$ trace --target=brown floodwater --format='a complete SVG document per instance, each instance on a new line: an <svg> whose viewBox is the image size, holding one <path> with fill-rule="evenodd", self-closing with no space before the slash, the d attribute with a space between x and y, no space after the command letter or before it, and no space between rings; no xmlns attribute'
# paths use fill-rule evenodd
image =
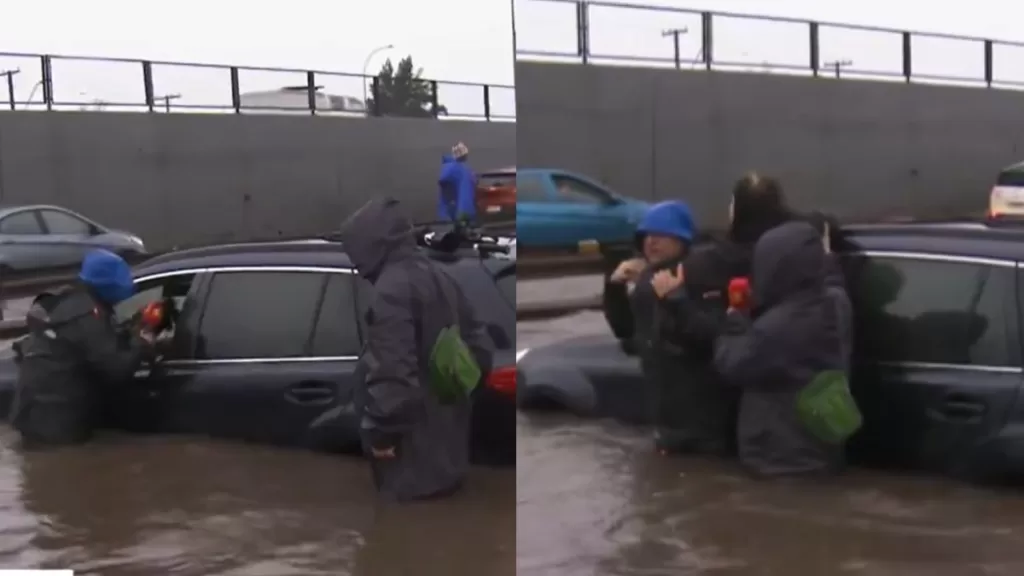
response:
<svg viewBox="0 0 1024 576"><path fill-rule="evenodd" d="M857 470L829 482L751 480L731 463L654 455L647 432L607 422L582 420L559 414L520 414L518 425L517 498L517 573L521 576L796 576L1004 576L1024 574L1024 497L1012 491L994 491L936 478L904 476ZM519 349L573 335L601 332L605 326L599 313L585 313L570 317L520 325L517 336Z"/></svg>
<svg viewBox="0 0 1024 576"><path fill-rule="evenodd" d="M22 454L16 447L16 435L6 428L0 434L0 568L74 568L77 575L128 576L290 576L343 575L502 576L514 574L515 479L512 470L474 469L465 492L447 501L401 506L376 503L367 466L353 458L178 438L102 437L88 446Z"/></svg>

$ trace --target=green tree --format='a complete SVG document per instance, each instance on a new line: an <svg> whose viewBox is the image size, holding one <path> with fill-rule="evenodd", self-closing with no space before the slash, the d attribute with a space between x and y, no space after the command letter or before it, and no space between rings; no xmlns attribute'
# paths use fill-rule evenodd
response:
<svg viewBox="0 0 1024 576"><path fill-rule="evenodd" d="M431 81L422 78L422 68L414 68L412 57L408 56L399 61L396 69L390 58L385 62L377 76L378 82L377 92L374 96L379 98L379 108L375 108L376 103L373 97L368 98L367 106L370 111L377 110L381 116L433 117L433 89ZM447 115L447 108L439 104L436 115Z"/></svg>

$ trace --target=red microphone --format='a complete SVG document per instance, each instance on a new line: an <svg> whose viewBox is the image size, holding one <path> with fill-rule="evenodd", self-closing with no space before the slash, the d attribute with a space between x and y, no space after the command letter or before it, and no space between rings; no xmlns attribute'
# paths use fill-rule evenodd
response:
<svg viewBox="0 0 1024 576"><path fill-rule="evenodd" d="M731 279L728 288L728 295L729 305L730 309L745 310L749 308L751 296L751 289L748 277L736 277Z"/></svg>

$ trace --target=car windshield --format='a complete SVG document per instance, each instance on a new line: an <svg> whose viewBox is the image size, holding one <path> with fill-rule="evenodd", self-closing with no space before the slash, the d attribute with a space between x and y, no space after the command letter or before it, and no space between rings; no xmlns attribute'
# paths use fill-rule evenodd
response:
<svg viewBox="0 0 1024 576"><path fill-rule="evenodd" d="M515 174L499 173L494 173L490 174L483 174L478 177L478 186L482 188L510 188L515 186L516 178Z"/></svg>
<svg viewBox="0 0 1024 576"><path fill-rule="evenodd" d="M998 178L997 185L998 186L1024 187L1024 170L1009 170L1001 173Z"/></svg>

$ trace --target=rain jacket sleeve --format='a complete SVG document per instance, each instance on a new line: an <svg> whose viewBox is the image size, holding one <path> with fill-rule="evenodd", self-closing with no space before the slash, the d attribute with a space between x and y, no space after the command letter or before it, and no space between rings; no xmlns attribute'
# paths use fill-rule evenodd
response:
<svg viewBox="0 0 1024 576"><path fill-rule="evenodd" d="M684 290L678 290L660 301L660 305L672 321L665 325L671 332L668 336L682 344L700 348L710 349L723 329L725 322L724 314L717 310L710 309L693 300Z"/></svg>
<svg viewBox="0 0 1024 576"><path fill-rule="evenodd" d="M143 362L147 348L137 333L124 338L120 335L110 316L99 313L89 313L81 316L66 326L66 336L77 343L84 356L84 361L98 378L107 384L119 384L130 380Z"/></svg>
<svg viewBox="0 0 1024 576"><path fill-rule="evenodd" d="M419 379L416 327L411 307L413 299L412 287L398 270L383 273L375 287L376 294L369 316L367 340L367 398L361 427L369 432L374 448L385 448L395 446L402 435L411 427L414 414L423 399Z"/></svg>
<svg viewBox="0 0 1024 576"><path fill-rule="evenodd" d="M748 387L759 382L769 382L785 373L785 356L776 344L781 341L785 342L786 318L781 309L772 309L752 321L745 313L733 312L727 316L724 327L714 346L714 365L719 374L730 384L741 387Z"/></svg>

